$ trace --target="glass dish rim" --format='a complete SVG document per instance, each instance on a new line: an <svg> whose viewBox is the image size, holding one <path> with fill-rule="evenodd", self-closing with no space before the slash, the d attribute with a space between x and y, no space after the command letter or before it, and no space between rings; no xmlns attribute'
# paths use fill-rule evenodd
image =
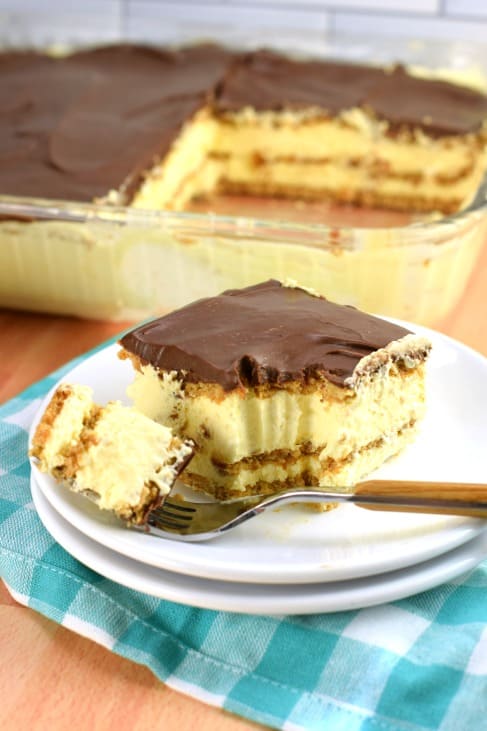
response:
<svg viewBox="0 0 487 731"><path fill-rule="evenodd" d="M96 203L0 195L0 223L64 222L69 223L109 223L130 226L142 226L164 224L166 232L172 228L189 229L200 235L215 235L239 238L263 238L280 243L298 243L310 246L326 246L330 238L329 247L335 249L341 244L352 243L353 239L373 235L379 236L396 235L395 243L388 241L384 246L405 245L415 242L425 243L425 236L454 234L460 224L487 215L487 173L477 190L475 197L469 205L460 211L431 220L415 221L402 226L369 227L295 222L277 218L259 218L247 216L235 216L207 213L150 209L141 209L104 203Z"/></svg>

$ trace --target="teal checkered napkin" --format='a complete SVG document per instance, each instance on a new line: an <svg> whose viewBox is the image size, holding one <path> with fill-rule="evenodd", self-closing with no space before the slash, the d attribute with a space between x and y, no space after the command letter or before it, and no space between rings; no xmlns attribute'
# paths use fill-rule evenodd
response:
<svg viewBox="0 0 487 731"><path fill-rule="evenodd" d="M61 548L44 529L33 507L29 485L28 428L42 398L50 388L81 359L77 359L0 408L0 573L16 600L123 656L149 667L163 682L184 693L277 729L321 729L345 731L463 731L479 731L487 726L487 562L457 582L391 604L350 612L304 616L253 616L205 610L160 600L128 589L106 579L79 563Z"/></svg>

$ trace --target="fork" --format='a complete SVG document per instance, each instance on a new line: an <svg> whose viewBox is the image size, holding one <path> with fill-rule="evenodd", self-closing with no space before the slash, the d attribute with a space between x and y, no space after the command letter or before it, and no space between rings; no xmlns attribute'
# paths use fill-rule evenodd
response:
<svg viewBox="0 0 487 731"><path fill-rule="evenodd" d="M166 498L161 506L150 513L147 524L139 529L157 537L188 541L205 541L219 536L271 508L291 502L306 502L351 503L359 507L373 510L458 515L487 518L487 484L409 481L369 480L358 483L352 488L339 492L331 487L300 487L284 490L274 494L242 499L224 503L212 502L192 502L176 494Z"/></svg>

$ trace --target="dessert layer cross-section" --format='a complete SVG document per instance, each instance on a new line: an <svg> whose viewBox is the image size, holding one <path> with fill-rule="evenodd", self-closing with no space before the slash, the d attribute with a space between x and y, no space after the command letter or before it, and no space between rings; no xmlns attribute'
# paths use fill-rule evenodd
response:
<svg viewBox="0 0 487 731"><path fill-rule="evenodd" d="M25 51L0 54L1 145L0 194L80 201L101 201L152 209L182 209L194 197L224 192L332 200L415 211L453 212L465 206L472 199L485 170L487 99L483 93L459 84L418 75L398 65L385 68L333 61L301 60L268 51L240 53L214 45L197 45L174 50L122 45L75 52L62 58Z"/></svg>
<svg viewBox="0 0 487 731"><path fill-rule="evenodd" d="M121 358L130 358L135 368L135 378L128 391L137 410L172 429L180 438L193 440L196 454L184 470L183 481L222 500L275 491L288 486L324 484L350 486L402 449L414 437L425 410L425 363L431 346L427 340L403 328L346 306L337 305L301 288L272 280L198 301L128 332L121 340Z"/></svg>

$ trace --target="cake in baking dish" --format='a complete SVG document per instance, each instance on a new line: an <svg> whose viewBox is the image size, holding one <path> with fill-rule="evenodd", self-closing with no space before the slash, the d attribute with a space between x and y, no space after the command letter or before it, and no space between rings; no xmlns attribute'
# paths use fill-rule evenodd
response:
<svg viewBox="0 0 487 731"><path fill-rule="evenodd" d="M303 198L326 198L346 203L411 211L455 212L470 200L484 172L487 134L487 98L475 91L444 81L417 77L401 66L382 68L347 63L314 61L296 61L268 51L261 51L253 54L229 71L216 101L215 112L220 124L215 155L223 161L220 184L226 191Z"/></svg>
<svg viewBox="0 0 487 731"><path fill-rule="evenodd" d="M190 439L195 445L195 455L182 474L182 481L221 500L273 492L289 486L322 484L350 486L402 449L414 436L425 409L425 363L431 346L427 340L403 328L346 306L340 306L295 285L271 281L197 301L167 315L133 329L121 339L121 358L130 358L135 368L135 378L128 391L137 410L170 428L182 439Z"/></svg>
<svg viewBox="0 0 487 731"><path fill-rule="evenodd" d="M472 198L485 171L487 97L481 92L456 83L417 75L400 66L385 68L325 60L299 60L265 50L239 53L214 45L198 45L172 50L130 45L115 45L54 57L31 52L6 52L0 55L0 130L5 150L0 168L0 194L82 201L102 201L143 208L182 209L194 198L218 191L299 198L327 199L398 209L449 213L465 206Z"/></svg>
<svg viewBox="0 0 487 731"><path fill-rule="evenodd" d="M31 454L36 460L40 470L50 474L58 481L74 491L92 497L101 509L110 511L129 524L139 525L145 523L148 513L160 504L193 453L192 445L174 436L169 429L154 422L132 408L124 407L120 402L112 402L102 407L93 402L91 389L84 385L62 384L55 391L36 429L31 446Z"/></svg>

